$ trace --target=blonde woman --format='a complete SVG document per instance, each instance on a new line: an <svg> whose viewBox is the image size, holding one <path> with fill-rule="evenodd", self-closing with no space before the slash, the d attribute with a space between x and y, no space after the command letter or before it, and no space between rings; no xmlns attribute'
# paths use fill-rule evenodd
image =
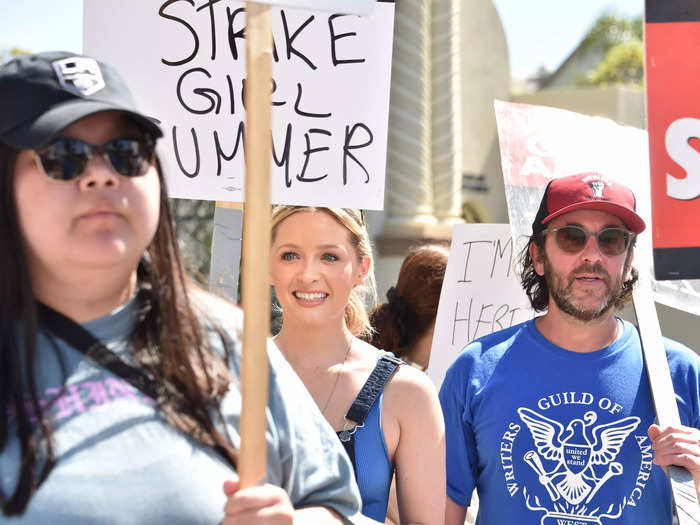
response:
<svg viewBox="0 0 700 525"><path fill-rule="evenodd" d="M445 494L444 424L434 388L426 376L358 338L370 330L365 298L373 295L373 262L368 235L360 213L351 209L280 206L273 210L270 274L282 311L283 324L274 341L304 383L323 414L343 442L353 463L363 502L363 514L382 523L385 519L392 476L396 471L398 501L402 522L434 524L443 522Z"/></svg>

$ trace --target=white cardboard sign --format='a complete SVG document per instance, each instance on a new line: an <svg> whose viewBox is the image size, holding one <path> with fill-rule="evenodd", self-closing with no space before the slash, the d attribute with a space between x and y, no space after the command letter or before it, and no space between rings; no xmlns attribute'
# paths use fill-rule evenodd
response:
<svg viewBox="0 0 700 525"><path fill-rule="evenodd" d="M377 209L383 208L389 100L394 3L378 2L371 16L363 17L272 7L273 49L271 199L273 203L337 206ZM246 76L244 31L246 22L245 3L232 1L188 0L102 2L86 0L84 6L84 52L114 65L125 77L142 111L159 120L166 135L158 147L171 197L243 202L244 191L244 154L245 112L243 98Z"/></svg>
<svg viewBox="0 0 700 525"><path fill-rule="evenodd" d="M439 390L448 368L466 345L475 339L533 318L534 312L515 272L518 255L528 239L524 237L514 243L509 224L459 224L454 227L449 257L440 297L430 360L427 373Z"/></svg>
<svg viewBox="0 0 700 525"><path fill-rule="evenodd" d="M258 3L268 4L283 7L290 7L308 10L312 10L327 11L347 14L366 15L372 12L377 0L257 0Z"/></svg>

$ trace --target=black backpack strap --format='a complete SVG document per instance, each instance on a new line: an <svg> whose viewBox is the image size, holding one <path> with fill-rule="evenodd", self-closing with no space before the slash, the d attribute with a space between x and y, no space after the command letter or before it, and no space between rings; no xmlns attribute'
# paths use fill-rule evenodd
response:
<svg viewBox="0 0 700 525"><path fill-rule="evenodd" d="M363 427L368 414L382 392L386 384L398 368L403 362L391 353L386 353L380 356L376 365L345 416L345 428L337 434L344 443L350 440L357 429Z"/></svg>
<svg viewBox="0 0 700 525"><path fill-rule="evenodd" d="M134 367L124 361L120 357L110 350L92 334L78 323L47 306L37 301L38 314L40 325L99 365L105 368L117 376L123 379L147 396L157 401L159 392L151 377L144 371Z"/></svg>
<svg viewBox="0 0 700 525"><path fill-rule="evenodd" d="M106 346L85 328L71 319L41 303L37 301L38 315L40 325L99 365L126 381L158 404L167 391L163 385L157 385L151 376L145 371L128 364ZM236 466L231 460L226 450L220 444L216 444L212 447L221 455L224 460L236 470Z"/></svg>

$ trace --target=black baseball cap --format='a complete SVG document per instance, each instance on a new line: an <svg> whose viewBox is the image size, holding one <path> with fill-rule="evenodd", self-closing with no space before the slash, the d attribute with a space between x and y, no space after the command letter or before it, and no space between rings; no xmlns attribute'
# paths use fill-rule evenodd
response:
<svg viewBox="0 0 700 525"><path fill-rule="evenodd" d="M141 113L137 108L131 93L115 68L90 57L61 51L53 51L17 57L0 67L0 141L16 149L36 149L45 145L65 128L82 118L101 112L113 110L124 112L146 131L158 139L163 133L155 121Z"/></svg>

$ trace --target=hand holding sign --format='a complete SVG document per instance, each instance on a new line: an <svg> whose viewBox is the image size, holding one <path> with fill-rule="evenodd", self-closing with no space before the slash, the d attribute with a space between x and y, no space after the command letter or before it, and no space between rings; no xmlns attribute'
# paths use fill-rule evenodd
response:
<svg viewBox="0 0 700 525"><path fill-rule="evenodd" d="M267 523L271 520L293 523L295 510L286 492L282 488L268 484L246 488L240 487L238 481L225 481L223 487L224 492L227 497L227 502L224 508L225 518L221 525L246 525L258 523Z"/></svg>

